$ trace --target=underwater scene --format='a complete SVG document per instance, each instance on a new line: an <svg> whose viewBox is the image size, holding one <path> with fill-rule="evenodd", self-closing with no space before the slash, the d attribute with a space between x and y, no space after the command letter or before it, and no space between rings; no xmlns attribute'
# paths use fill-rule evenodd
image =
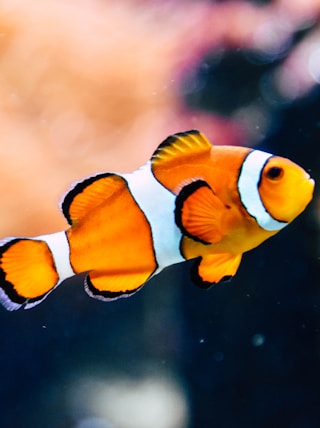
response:
<svg viewBox="0 0 320 428"><path fill-rule="evenodd" d="M0 181L0 346L0 428L318 428L320 424L320 211L320 0L36 0L0 1L0 113L2 130Z"/></svg>

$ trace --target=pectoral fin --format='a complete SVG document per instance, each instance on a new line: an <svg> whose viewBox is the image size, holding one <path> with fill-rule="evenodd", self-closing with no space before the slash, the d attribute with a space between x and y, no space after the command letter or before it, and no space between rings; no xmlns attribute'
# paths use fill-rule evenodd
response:
<svg viewBox="0 0 320 428"><path fill-rule="evenodd" d="M219 242L225 234L223 223L225 218L228 213L228 209L204 180L197 180L185 186L181 191L176 199L175 218L176 223L184 235L204 244L213 244Z"/></svg>
<svg viewBox="0 0 320 428"><path fill-rule="evenodd" d="M207 255L202 258L198 258L195 262L191 271L191 275L193 282L197 285L202 288L208 288L212 285L220 282L230 280L236 273L238 268L241 261L242 255L218 254L213 254L211 255Z"/></svg>

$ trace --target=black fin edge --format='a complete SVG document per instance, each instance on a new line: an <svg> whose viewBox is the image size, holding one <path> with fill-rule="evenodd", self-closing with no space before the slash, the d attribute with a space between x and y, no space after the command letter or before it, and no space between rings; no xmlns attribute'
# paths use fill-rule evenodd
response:
<svg viewBox="0 0 320 428"><path fill-rule="evenodd" d="M84 191L84 189L96 181L102 178L106 178L117 174L111 173L102 173L97 175L89 177L80 182L77 183L65 196L62 202L61 207L62 212L67 221L69 225L72 225L72 222L71 217L69 212L71 204L76 196Z"/></svg>
<svg viewBox="0 0 320 428"><path fill-rule="evenodd" d="M12 246L16 243L23 240L30 240L27 238L14 238L7 242L2 246L0 248L0 287L9 300L13 303L21 306L27 303L34 303L38 301L43 299L48 293L44 293L44 294L35 298L28 298L24 297L17 293L15 289L13 284L6 279L6 275L5 271L1 267L1 258L4 253Z"/></svg>
<svg viewBox="0 0 320 428"><path fill-rule="evenodd" d="M190 272L192 282L198 287L204 289L208 289L217 283L213 283L206 281L204 281L199 274L199 266L202 259L202 257L199 257L194 260L194 262L191 267Z"/></svg>
<svg viewBox="0 0 320 428"><path fill-rule="evenodd" d="M192 282L198 287L204 289L208 289L213 286L222 282L224 283L229 282L232 280L233 276L231 275L225 275L221 280L216 283L212 283L207 281L204 281L201 277L199 273L199 266L201 262L202 258L203 257L199 257L194 260L194 262L192 266L191 265L190 273Z"/></svg>
<svg viewBox="0 0 320 428"><path fill-rule="evenodd" d="M182 234L192 239L197 242L199 242L205 245L210 245L211 243L203 240L196 236L191 234L184 226L182 222L182 215L183 205L187 198L193 194L197 190L202 187L206 187L211 189L209 185L205 181L201 180L191 182L189 185L184 186L178 195L175 202L175 209L174 214L175 218L175 222L179 228Z"/></svg>
<svg viewBox="0 0 320 428"><path fill-rule="evenodd" d="M167 137L158 147L153 154L152 158L156 156L159 153L157 152L162 150L162 149L171 145L179 138L182 137L186 137L191 134L192 135L200 135L200 131L196 130L197 129L193 129L188 131L176 133Z"/></svg>
<svg viewBox="0 0 320 428"><path fill-rule="evenodd" d="M85 285L88 290L92 295L92 297L108 299L117 299L117 298L129 296L137 292L143 285L140 286L133 290L128 290L124 292L120 291L119 292L105 291L101 291L96 288L92 283L90 277L90 275L87 275L85 281Z"/></svg>

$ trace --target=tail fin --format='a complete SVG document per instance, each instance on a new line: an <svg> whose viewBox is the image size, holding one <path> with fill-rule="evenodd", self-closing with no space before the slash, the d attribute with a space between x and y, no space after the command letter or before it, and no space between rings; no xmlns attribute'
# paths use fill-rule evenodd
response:
<svg viewBox="0 0 320 428"><path fill-rule="evenodd" d="M10 238L0 243L0 302L6 309L11 311L19 309L22 305L26 309L34 306L41 302L47 295L59 282L59 276L56 269L53 255L46 242L42 240L29 239Z"/></svg>

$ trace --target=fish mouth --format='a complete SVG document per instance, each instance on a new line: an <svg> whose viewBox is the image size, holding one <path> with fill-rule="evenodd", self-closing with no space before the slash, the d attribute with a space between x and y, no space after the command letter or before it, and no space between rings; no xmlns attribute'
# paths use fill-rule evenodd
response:
<svg viewBox="0 0 320 428"><path fill-rule="evenodd" d="M310 174L307 179L306 177L305 183L308 187L308 189L310 192L310 201L313 197L315 186L315 181L314 179L310 177Z"/></svg>
<svg viewBox="0 0 320 428"><path fill-rule="evenodd" d="M314 188L315 186L315 181L309 174L309 176L306 181Z"/></svg>

